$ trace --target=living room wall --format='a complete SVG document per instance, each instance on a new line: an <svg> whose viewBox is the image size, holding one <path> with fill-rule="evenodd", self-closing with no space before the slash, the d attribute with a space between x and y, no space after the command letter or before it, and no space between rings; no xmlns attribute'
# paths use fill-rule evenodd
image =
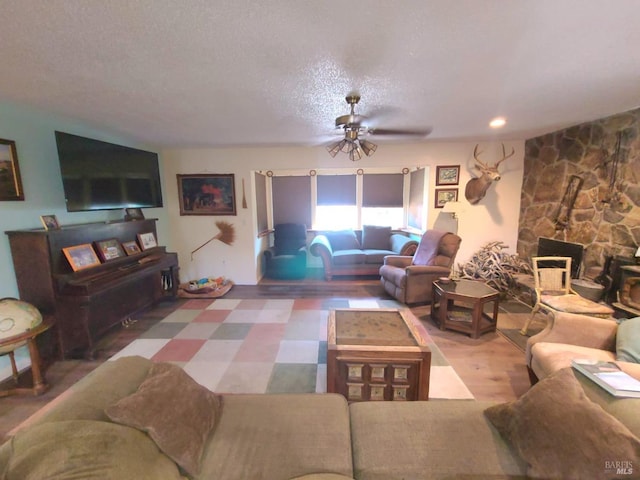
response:
<svg viewBox="0 0 640 480"><path fill-rule="evenodd" d="M461 165L459 199L464 209L459 215L457 230L463 241L456 263L465 261L487 242L499 240L509 246L511 253L515 253L520 205L519 201L522 182L524 140L505 143L507 153L513 146L516 154L501 165L502 180L490 187L485 198L478 205L471 205L464 199L464 186L475 173L473 153L475 142L432 142L420 144L381 144L373 157L364 158L355 164L342 154L332 159L323 147L279 147L184 149L168 149L163 151L166 183L165 196L171 228L171 243L179 254L181 281L213 276L224 276L239 284L256 284L262 276L261 255L267 245L268 237L258 237L252 171L352 168L372 168L429 166L427 193L431 207L428 212L427 224L431 229L435 225L451 225L450 216L433 207L436 165ZM237 200L237 216L180 216L176 174L193 174L197 173L234 174ZM221 220L233 224L236 234L233 245L212 241L192 255L191 252L220 232L214 223ZM493 163L502 156L501 143L481 143L483 161ZM241 207L242 179L246 185L247 209Z"/></svg>
<svg viewBox="0 0 640 480"><path fill-rule="evenodd" d="M352 164L344 154L331 159L323 147L287 147L207 149L171 149L161 152L164 209L145 209L146 218L158 218L158 242L179 253L182 281L214 275L223 275L240 284L256 285L262 274L261 255L267 244L267 237L258 238L252 171L336 168L373 168L405 166L412 168L419 166L429 167L427 190L429 201L433 203L436 165L461 165L459 199L464 206L457 223L457 232L464 240L456 261L463 262L488 241L503 240L514 252L517 238L520 190L522 184L524 140L505 143L508 150L513 146L517 154L501 165L502 181L491 186L486 196L478 205L472 206L464 198L464 186L473 174L473 142L432 142L421 144L382 144L374 156ZM66 212L57 156L54 131L59 130L134 147L152 149L154 147L137 144L120 134L99 129L78 121L6 102L0 102L0 138L15 140L26 201L0 201L0 296L19 296L7 237L3 232L8 230L41 228L40 215L55 214L62 225L119 220L123 215L121 211L86 212ZM237 216L219 217L179 216L176 173L234 173L237 202ZM191 257L191 251L218 233L215 221L225 220L235 226L236 238L232 246L214 240ZM441 209L429 208L427 224L430 228L443 225L455 227L448 214L442 213ZM501 156L500 143L482 143L483 160L491 162ZM241 202L242 179L245 180L248 209L242 209Z"/></svg>
<svg viewBox="0 0 640 480"><path fill-rule="evenodd" d="M524 177L521 202L522 206L518 237L518 253L527 258L536 253L538 237L545 237L584 244L583 272L591 276L600 272L607 256L619 256L632 257L640 244L640 109L636 109L527 140L525 144ZM582 183L567 221L554 221L559 214L566 217L566 209L559 209L571 175L578 177Z"/></svg>
<svg viewBox="0 0 640 480"><path fill-rule="evenodd" d="M61 225L118 220L124 217L122 210L95 212L77 212L71 213L66 211L54 132L58 130L111 142L144 149L144 145L136 144L122 135L94 128L81 122L5 102L0 102L0 138L15 141L25 197L25 201L0 201L0 297L19 297L8 239L4 232L9 230L42 228L39 215L48 214L56 215ZM158 218L158 236L161 244L166 244L168 239L165 209L147 209L144 214L149 218Z"/></svg>

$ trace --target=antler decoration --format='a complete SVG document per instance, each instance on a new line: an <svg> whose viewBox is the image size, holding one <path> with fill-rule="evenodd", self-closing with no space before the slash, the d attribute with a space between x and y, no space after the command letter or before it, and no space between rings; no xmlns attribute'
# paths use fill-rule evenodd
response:
<svg viewBox="0 0 640 480"><path fill-rule="evenodd" d="M191 258L193 261L193 254L202 248L206 245L214 240L218 240L228 245L232 245L234 241L235 237L235 230L233 225L227 222L223 221L217 221L216 225L220 231L216 235L207 241L191 252Z"/></svg>

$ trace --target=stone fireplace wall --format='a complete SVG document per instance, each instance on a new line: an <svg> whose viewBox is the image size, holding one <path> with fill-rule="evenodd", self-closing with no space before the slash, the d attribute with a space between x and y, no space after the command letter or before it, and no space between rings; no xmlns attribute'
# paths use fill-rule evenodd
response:
<svg viewBox="0 0 640 480"><path fill-rule="evenodd" d="M596 276L602 269L607 256L633 257L640 241L640 108L527 140L525 145L524 171L517 251L522 258L529 258L536 253L538 237L545 237L583 244L585 248L582 273L588 277ZM565 194L571 178L578 182L577 177L583 181L568 216Z"/></svg>

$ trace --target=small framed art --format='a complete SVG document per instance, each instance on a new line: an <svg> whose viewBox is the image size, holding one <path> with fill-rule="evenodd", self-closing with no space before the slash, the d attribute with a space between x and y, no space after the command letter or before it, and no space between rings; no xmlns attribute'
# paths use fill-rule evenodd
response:
<svg viewBox="0 0 640 480"><path fill-rule="evenodd" d="M157 242L155 236L153 232L149 232L147 233L143 233L137 235L139 245L142 251L145 251L152 248L157 247Z"/></svg>
<svg viewBox="0 0 640 480"><path fill-rule="evenodd" d="M125 220L127 221L144 220L145 218L141 208L125 208Z"/></svg>
<svg viewBox="0 0 640 480"><path fill-rule="evenodd" d="M460 165L443 165L436 167L436 186L447 185L459 185Z"/></svg>
<svg viewBox="0 0 640 480"><path fill-rule="evenodd" d="M82 244L80 245L66 247L62 249L63 252L74 272L77 271L93 267L101 264L100 260L96 254L91 244Z"/></svg>
<svg viewBox="0 0 640 480"><path fill-rule="evenodd" d="M47 230L53 230L58 229L60 228L59 223L56 216L54 215L41 215L40 219L46 231Z"/></svg>
<svg viewBox="0 0 640 480"><path fill-rule="evenodd" d="M136 241L127 241L129 242L124 242L123 241L122 246L125 252L128 256L136 254L141 252L140 248L137 243Z"/></svg>
<svg viewBox="0 0 640 480"><path fill-rule="evenodd" d="M25 200L18 162L16 145L15 141L10 140L0 139L0 201L16 200L21 201Z"/></svg>
<svg viewBox="0 0 640 480"><path fill-rule="evenodd" d="M452 189L435 189L435 203L434 208L443 208L446 202L456 202L458 199L458 191L457 187Z"/></svg>
<svg viewBox="0 0 640 480"><path fill-rule="evenodd" d="M234 174L177 174L180 215L236 215L236 199L234 179Z"/></svg>
<svg viewBox="0 0 640 480"><path fill-rule="evenodd" d="M96 248L99 258L104 262L118 258L124 257L125 253L122 247L117 239L113 238L109 239L97 241L95 243Z"/></svg>

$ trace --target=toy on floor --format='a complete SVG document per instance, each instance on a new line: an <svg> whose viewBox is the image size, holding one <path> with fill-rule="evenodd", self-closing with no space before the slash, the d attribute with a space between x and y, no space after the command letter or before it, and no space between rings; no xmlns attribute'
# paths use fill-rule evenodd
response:
<svg viewBox="0 0 640 480"><path fill-rule="evenodd" d="M207 277L192 281L180 285L178 291L178 295L182 297L193 298L198 297L215 298L223 296L230 290L233 285L232 281L221 276L217 277Z"/></svg>

